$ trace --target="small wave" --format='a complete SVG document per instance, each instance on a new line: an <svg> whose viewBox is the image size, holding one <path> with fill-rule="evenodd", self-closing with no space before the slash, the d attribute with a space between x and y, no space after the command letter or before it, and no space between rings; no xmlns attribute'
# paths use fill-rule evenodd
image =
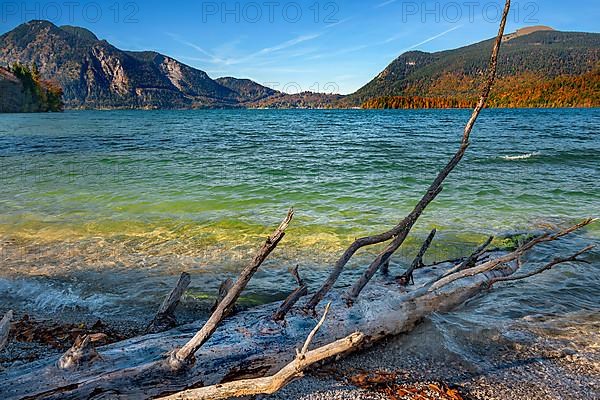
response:
<svg viewBox="0 0 600 400"><path fill-rule="evenodd" d="M523 160L540 155L542 153L538 152L531 152L533 153L529 153L520 155L509 155L501 156L502 159L511 161L516 160Z"/></svg>
<svg viewBox="0 0 600 400"><path fill-rule="evenodd" d="M43 311L47 313L57 313L69 310L85 310L91 312L109 312L115 305L118 300L115 296L95 294L85 296L77 289L63 285L58 284L54 281L42 282L36 279L10 279L0 278L0 298L2 302L9 300L17 304L27 304L27 308L32 312Z"/></svg>

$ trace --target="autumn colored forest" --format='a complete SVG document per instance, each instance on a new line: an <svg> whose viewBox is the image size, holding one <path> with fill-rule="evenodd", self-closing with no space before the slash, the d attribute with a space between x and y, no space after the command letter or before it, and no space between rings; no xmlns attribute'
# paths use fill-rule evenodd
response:
<svg viewBox="0 0 600 400"><path fill-rule="evenodd" d="M562 75L549 79L545 77L531 73L524 73L517 76L507 76L497 80L488 101L488 107L497 108L515 108L600 107L600 67L585 74L575 76L567 75ZM406 91L406 96L385 96L372 98L363 103L362 107L369 109L405 109L428 108L473 108L477 101L477 81L469 77L460 77L446 75L430 86L429 90L430 96L425 97L412 94L410 87Z"/></svg>

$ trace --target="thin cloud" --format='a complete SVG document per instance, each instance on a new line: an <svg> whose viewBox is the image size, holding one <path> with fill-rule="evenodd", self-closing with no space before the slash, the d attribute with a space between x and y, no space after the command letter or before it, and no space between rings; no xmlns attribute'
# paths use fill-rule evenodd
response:
<svg viewBox="0 0 600 400"><path fill-rule="evenodd" d="M274 46L264 48L254 53L238 59L236 60L230 60L228 65L244 63L255 58L271 54L293 47L299 44L313 40L321 36L321 33L316 33L314 34L301 35L295 38L286 41Z"/></svg>
<svg viewBox="0 0 600 400"><path fill-rule="evenodd" d="M166 34L176 41L191 48L208 57L208 59L203 59L203 61L215 64L227 64L227 60L218 57L199 46L193 43L180 38L179 36L173 33L167 32ZM191 59L189 56L187 59Z"/></svg>
<svg viewBox="0 0 600 400"><path fill-rule="evenodd" d="M329 24L325 26L325 29L329 29L352 20L352 17L350 17L338 21L334 23Z"/></svg>
<svg viewBox="0 0 600 400"><path fill-rule="evenodd" d="M250 57L254 56L268 54L278 51L286 49L307 41L313 40L321 36L321 33L315 33L317 34L302 35L295 38L287 41L275 46L271 47L264 48Z"/></svg>
<svg viewBox="0 0 600 400"><path fill-rule="evenodd" d="M391 4L395 3L398 0L387 0L389 1L385 1L379 4L374 7L375 9L384 7Z"/></svg>
<svg viewBox="0 0 600 400"><path fill-rule="evenodd" d="M413 49L422 45L430 42L447 34L453 31L462 27L464 26L462 25L458 25L438 34L426 39L423 41L409 47L404 50L405 51Z"/></svg>

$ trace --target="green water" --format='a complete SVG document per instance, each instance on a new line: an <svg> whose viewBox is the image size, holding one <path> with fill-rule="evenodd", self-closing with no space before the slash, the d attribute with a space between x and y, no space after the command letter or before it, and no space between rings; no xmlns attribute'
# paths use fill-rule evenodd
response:
<svg viewBox="0 0 600 400"><path fill-rule="evenodd" d="M19 308L29 298L28 309L43 311L81 309L97 315L150 312L182 269L194 274L187 306L207 310L223 276L234 276L291 206L297 214L284 240L252 283L243 300L248 305L283 298L295 284L285 269L297 263L312 288L317 287L338 255L356 237L388 229L409 212L438 171L455 151L469 110L379 111L346 111L205 110L199 111L88 111L30 115L0 115L0 233L3 267L0 273L0 296L5 304ZM431 227L440 231L426 262L463 255L490 234L534 230L600 215L600 109L584 110L485 110L472 133L472 144L464 160L447 181L438 199L428 208L391 266L398 271L411 259ZM580 307L597 307L600 282L575 267L571 280L592 289L576 294ZM599 223L561 244L563 251L600 239ZM340 282L346 285L372 257L377 248L360 253ZM534 261L547 259L555 253L549 246L532 255ZM591 255L597 272L598 251Z"/></svg>

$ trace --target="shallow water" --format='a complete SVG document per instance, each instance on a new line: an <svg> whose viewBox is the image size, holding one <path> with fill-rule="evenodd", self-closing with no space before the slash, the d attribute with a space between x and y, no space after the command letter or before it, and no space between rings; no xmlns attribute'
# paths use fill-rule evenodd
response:
<svg viewBox="0 0 600 400"><path fill-rule="evenodd" d="M72 111L61 114L0 115L0 238L2 245L0 279L0 305L35 314L79 318L84 315L125 320L148 318L183 269L192 273L192 286L181 308L184 321L206 315L222 279L235 275L292 205L297 213L287 236L258 273L240 301L248 306L284 298L295 283L286 270L296 264L313 289L324 277L337 256L354 237L384 230L406 215L437 172L455 150L469 110L377 111L344 111L206 110L196 111ZM472 146L436 201L428 209L392 263L394 273L411 260L431 227L440 231L425 261L434 261L463 255L491 234L542 229L600 214L600 109L583 110L484 110L472 135ZM523 282L503 286L444 318L448 333L456 329L488 328L573 314L572 322L597 320L600 307L600 252L596 249L587 257L593 264L564 266ZM542 247L530 255L531 266L591 243L600 243L600 223L555 245ZM348 284L378 249L370 249L359 254L339 283Z"/></svg>

